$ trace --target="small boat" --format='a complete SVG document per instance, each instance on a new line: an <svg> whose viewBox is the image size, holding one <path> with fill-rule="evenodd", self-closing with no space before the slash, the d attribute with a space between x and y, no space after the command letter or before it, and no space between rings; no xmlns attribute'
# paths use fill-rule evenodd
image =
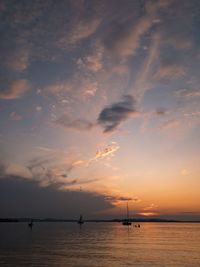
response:
<svg viewBox="0 0 200 267"><path fill-rule="evenodd" d="M33 225L33 220L31 220L29 224L28 222L28 227L32 229Z"/></svg>
<svg viewBox="0 0 200 267"><path fill-rule="evenodd" d="M127 217L122 223L122 224L127 226L132 224L129 218L129 212L128 201L127 204Z"/></svg>
<svg viewBox="0 0 200 267"><path fill-rule="evenodd" d="M80 225L82 225L84 223L83 218L83 216L81 214L80 217L78 221L76 222Z"/></svg>
<svg viewBox="0 0 200 267"><path fill-rule="evenodd" d="M125 220L121 223L124 225L131 225L133 223L129 222L131 221Z"/></svg>

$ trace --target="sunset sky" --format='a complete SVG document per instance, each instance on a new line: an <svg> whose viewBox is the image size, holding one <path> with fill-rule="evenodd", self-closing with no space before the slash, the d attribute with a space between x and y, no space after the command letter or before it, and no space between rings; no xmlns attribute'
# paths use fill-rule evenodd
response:
<svg viewBox="0 0 200 267"><path fill-rule="evenodd" d="M132 0L84 0L35 1L19 0L0 0L0 7L0 188L0 217L41 217L76 218L81 213L88 217L103 218L124 217L126 210L126 204L129 200L130 216L154 216L163 218L200 220L200 37L200 0L162 0L158 1Z"/></svg>

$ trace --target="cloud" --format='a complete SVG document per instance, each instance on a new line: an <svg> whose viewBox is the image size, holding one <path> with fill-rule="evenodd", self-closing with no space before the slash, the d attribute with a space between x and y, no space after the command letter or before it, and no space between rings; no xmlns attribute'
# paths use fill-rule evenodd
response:
<svg viewBox="0 0 200 267"><path fill-rule="evenodd" d="M87 96L87 97L91 96L91 97L95 95L98 89L98 83L96 82L92 82L91 80L87 79L83 79L79 82L81 82L80 86L81 88L81 92L83 96Z"/></svg>
<svg viewBox="0 0 200 267"><path fill-rule="evenodd" d="M195 117L196 117L200 116L200 111L194 111L196 112L184 113L185 118L186 117L189 117L187 116L191 117L190 116Z"/></svg>
<svg viewBox="0 0 200 267"><path fill-rule="evenodd" d="M182 90L178 90L176 93L178 96L183 97L200 97L200 90L194 89L180 89Z"/></svg>
<svg viewBox="0 0 200 267"><path fill-rule="evenodd" d="M93 123L90 122L85 119L78 118L76 119L69 117L69 115L68 114L64 114L59 118L57 119L55 123L67 129L73 129L77 130L84 131L90 130L93 126Z"/></svg>
<svg viewBox="0 0 200 267"><path fill-rule="evenodd" d="M120 204L122 202L126 202L131 201L138 202L142 201L137 197L133 197L123 196L117 195L119 196L115 195L107 195L106 198L107 199L113 203L114 204Z"/></svg>
<svg viewBox="0 0 200 267"><path fill-rule="evenodd" d="M48 149L43 149L42 147L42 150L45 154L42 156L31 159L27 164L27 168L30 172L33 178L37 180L41 185L46 186L52 184L57 184L61 186L59 187L65 187L76 184L77 184L78 186L79 182L83 182L85 180L78 181L80 180L72 178L74 179L69 178L69 175L72 170L76 167L77 167L83 163L83 161L79 159L77 159L77 156L72 154L73 153L64 153L56 151L52 151Z"/></svg>
<svg viewBox="0 0 200 267"><path fill-rule="evenodd" d="M91 97L95 95L98 89L98 83L90 78L80 74L76 74L69 80L60 82L56 82L49 85L44 89L47 93L53 94L55 96L69 97L70 99L74 98ZM64 100L63 98L62 101Z"/></svg>
<svg viewBox="0 0 200 267"><path fill-rule="evenodd" d="M45 152L52 152L50 153L54 152L55 154L56 150L54 149L42 146L36 146L35 148Z"/></svg>
<svg viewBox="0 0 200 267"><path fill-rule="evenodd" d="M119 202L123 201L121 202L125 201L129 201L134 200L130 197L120 196L107 196L106 198L113 202L116 202L121 201Z"/></svg>
<svg viewBox="0 0 200 267"><path fill-rule="evenodd" d="M58 165L62 160L63 167L67 167L69 171L75 166L81 164L80 160L76 160L69 159L69 154L66 159L60 158L56 158L55 154L48 153L47 156L39 157L33 159L26 165L29 167L30 173L28 173L27 168L16 164L10 165L6 165L0 160L0 205L1 217L35 217L44 218L48 217L57 218L71 218L75 219L84 209L84 214L90 215L94 215L100 211L103 212L104 210L112 208L114 204L108 199L107 199L105 194L99 193L92 191L87 191L80 190L80 186L86 184L90 184L97 181L97 178L77 179L71 179L63 173Z"/></svg>
<svg viewBox="0 0 200 267"><path fill-rule="evenodd" d="M51 84L46 87L46 91L53 94L57 94L61 92L69 92L73 90L73 84L69 81L65 81L61 82L56 82Z"/></svg>
<svg viewBox="0 0 200 267"><path fill-rule="evenodd" d="M99 20L101 19L93 19L95 20L83 21L77 21L77 24L75 25L74 26L69 34L66 39L62 40L61 38L60 42L66 41L70 44L72 44L72 45L77 43L84 39L85 39L91 36L97 29L101 21Z"/></svg>
<svg viewBox="0 0 200 267"><path fill-rule="evenodd" d="M178 52L181 50L186 50L187 54L189 49L194 48L194 43L195 39L194 32L195 31L191 30L193 25L195 21L194 15L195 11L195 1L189 1L191 2L186 1L185 0L184 5L179 5L179 7L177 10L177 4L179 4L179 1L168 1L169 3L169 12L167 12L167 16L163 16L162 21L161 25L160 23L160 27L162 34L162 41L165 45L169 45L175 48ZM187 19L184 18L187 17Z"/></svg>
<svg viewBox="0 0 200 267"><path fill-rule="evenodd" d="M141 212L137 213L138 215L147 216L147 217L150 216L155 216L159 215L159 212L153 211L143 211L145 212Z"/></svg>
<svg viewBox="0 0 200 267"><path fill-rule="evenodd" d="M146 212L147 211L151 211L156 209L158 206L152 203L152 204L142 209Z"/></svg>
<svg viewBox="0 0 200 267"><path fill-rule="evenodd" d="M182 169L181 171L181 175L183 176L187 176L191 173L186 169Z"/></svg>
<svg viewBox="0 0 200 267"><path fill-rule="evenodd" d="M151 29L152 26L154 25L157 13L160 9L164 8L168 5L166 1L156 1L158 2L153 2L145 4L145 14L135 21L126 20L122 20L122 22L114 21L106 35L103 42L105 47L111 52L124 58L134 55L136 51L140 46L140 41L142 36Z"/></svg>
<svg viewBox="0 0 200 267"><path fill-rule="evenodd" d="M30 58L29 52L27 48L19 47L21 48L17 48L8 55L7 56L5 64L6 62L6 64L9 68L19 72L26 70L29 64L29 56Z"/></svg>
<svg viewBox="0 0 200 267"><path fill-rule="evenodd" d="M159 116L163 116L167 114L167 110L165 108L159 107L161 108L157 108L155 112L155 114Z"/></svg>
<svg viewBox="0 0 200 267"><path fill-rule="evenodd" d="M9 114L9 118L14 121L17 121L22 120L22 116L16 113L16 112L12 112Z"/></svg>
<svg viewBox="0 0 200 267"><path fill-rule="evenodd" d="M180 78L186 75L186 71L184 67L184 66L179 65L175 63L168 64L164 64L164 62L159 68L158 72L155 75L155 79L161 80L162 79L175 79Z"/></svg>
<svg viewBox="0 0 200 267"><path fill-rule="evenodd" d="M159 128L162 130L168 129L172 129L177 128L180 124L180 122L176 120L172 119L173 120L169 120L167 121L162 123Z"/></svg>
<svg viewBox="0 0 200 267"><path fill-rule="evenodd" d="M112 53L114 53L119 56L124 57L130 56L135 54L136 50L139 46L140 37L150 28L152 24L151 20L147 17L146 17L139 19L139 21L133 27L131 24L131 27L125 24L120 24L116 21L112 26L112 30L108 34L105 39L104 42L105 47Z"/></svg>
<svg viewBox="0 0 200 267"><path fill-rule="evenodd" d="M79 67L80 68L84 68L95 73L101 70L102 70L103 66L103 61L102 63L103 58L103 54L104 50L102 46L98 45L96 45L93 52L82 58L80 58L77 60L77 64Z"/></svg>
<svg viewBox="0 0 200 267"><path fill-rule="evenodd" d="M46 218L77 219L81 212L90 216L95 216L96 213L113 207L113 205L104 195L91 192L70 190L60 190L57 186L57 184L52 184L45 187L41 187L38 181L24 178L19 176L8 175L4 175L0 179L0 203L1 217L13 217Z"/></svg>
<svg viewBox="0 0 200 267"><path fill-rule="evenodd" d="M113 144L101 150L99 150L96 152L95 159L104 158L109 156L109 157L114 155L114 154L119 148L120 147L116 144Z"/></svg>
<svg viewBox="0 0 200 267"><path fill-rule="evenodd" d="M7 87L3 88L0 89L0 99L4 99L9 100L16 99L21 97L29 90L30 86L27 80L21 79L23 80L15 80L11 81Z"/></svg>
<svg viewBox="0 0 200 267"><path fill-rule="evenodd" d="M93 161L94 161L105 158L109 159L110 158L113 156L114 156L115 152L120 148L118 144L116 142L112 142L112 144L107 146L103 148L98 150L93 158L92 158L87 162L90 163Z"/></svg>
<svg viewBox="0 0 200 267"><path fill-rule="evenodd" d="M104 129L104 133L112 132L116 130L121 123L134 115L138 113L135 108L135 101L133 97L129 95L124 95L122 101L115 103L110 106L103 109L100 113L98 119L98 124L102 126Z"/></svg>
<svg viewBox="0 0 200 267"><path fill-rule="evenodd" d="M133 86L134 95L137 101L140 102L146 92L155 86L153 78L155 74L156 70L156 63L159 57L160 36L160 35L156 33L156 34L153 35L147 55L136 77L136 79L134 79Z"/></svg>
<svg viewBox="0 0 200 267"><path fill-rule="evenodd" d="M121 64L119 65L115 65L112 69L112 71L113 73L121 76L126 75L129 73L129 69L128 66Z"/></svg>
<svg viewBox="0 0 200 267"><path fill-rule="evenodd" d="M36 106L35 110L38 112L42 111L42 107L40 106Z"/></svg>
<svg viewBox="0 0 200 267"><path fill-rule="evenodd" d="M50 62L60 60L70 51L77 48L76 46L83 40L85 40L94 34L97 30L101 23L101 19L97 13L91 11L91 7L95 5L92 3L88 5L83 1L78 1L74 4L73 1L62 1L54 5L50 2L30 2L26 4L22 1L15 4L5 2L5 11L3 11L0 49L1 51L0 60L1 64L8 70L12 72L22 72L26 74L25 69L29 72L29 68L33 61L42 62L46 61Z"/></svg>

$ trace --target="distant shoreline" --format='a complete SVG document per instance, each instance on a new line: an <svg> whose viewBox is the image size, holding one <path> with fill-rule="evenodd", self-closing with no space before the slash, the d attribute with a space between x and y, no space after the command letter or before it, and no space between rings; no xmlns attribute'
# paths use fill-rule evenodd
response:
<svg viewBox="0 0 200 267"><path fill-rule="evenodd" d="M73 223L77 223L77 220L73 219L58 219L48 218L44 219L32 218L0 218L0 223L13 223L28 222L32 220L32 221L37 222L56 222ZM157 218L145 219L141 219L137 218L139 219L130 219L130 222L136 223L140 222L141 223L149 222L164 223L200 223L200 221L181 220L170 220ZM121 223L125 220L121 219L87 219L89 220L84 220L84 222L93 223L91 222L100 223Z"/></svg>

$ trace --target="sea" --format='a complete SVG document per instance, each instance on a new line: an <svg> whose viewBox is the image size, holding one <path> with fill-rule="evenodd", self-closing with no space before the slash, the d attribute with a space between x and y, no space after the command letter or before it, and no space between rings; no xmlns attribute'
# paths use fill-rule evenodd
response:
<svg viewBox="0 0 200 267"><path fill-rule="evenodd" d="M44 222L37 222L31 230L26 223L0 223L0 267L44 267L68 267L104 267L149 266L200 267L200 223L140 223L140 228L134 225L128 226L124 226L120 223L85 223L80 227L77 223L54 222L50 223Z"/></svg>

